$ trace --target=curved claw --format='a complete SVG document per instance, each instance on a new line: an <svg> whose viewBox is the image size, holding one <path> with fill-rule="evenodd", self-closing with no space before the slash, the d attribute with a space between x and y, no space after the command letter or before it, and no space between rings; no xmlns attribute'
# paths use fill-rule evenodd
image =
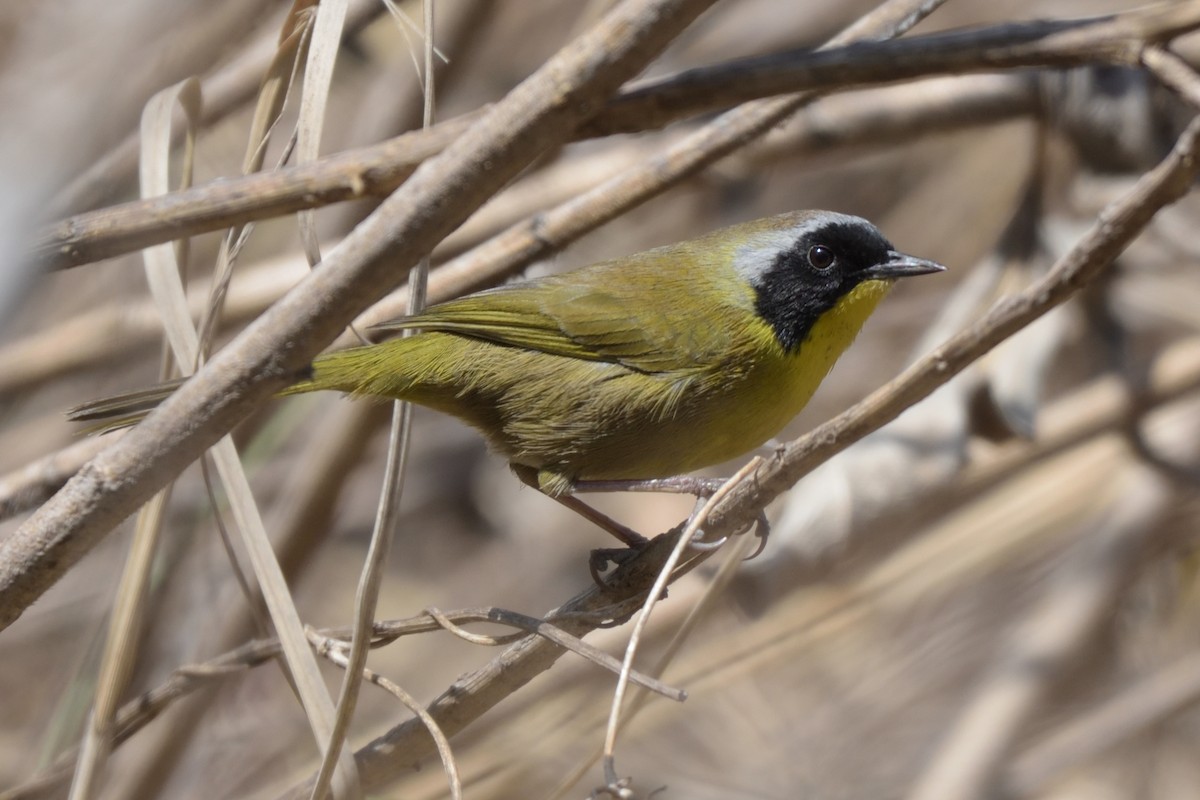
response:
<svg viewBox="0 0 1200 800"><path fill-rule="evenodd" d="M729 537L727 536L715 541L709 542L702 541L696 538L703 535L703 531L697 530L695 535L688 545L690 549L702 552L708 552L713 551L721 547L728 541Z"/></svg>
<svg viewBox="0 0 1200 800"><path fill-rule="evenodd" d="M758 557L765 549L770 533L770 524L765 511L760 511L755 523L754 534L759 541L755 551L743 560L748 561Z"/></svg>

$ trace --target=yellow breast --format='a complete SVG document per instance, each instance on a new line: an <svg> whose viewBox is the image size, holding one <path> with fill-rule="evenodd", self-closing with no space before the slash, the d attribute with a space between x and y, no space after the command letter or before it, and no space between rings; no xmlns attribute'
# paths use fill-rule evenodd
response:
<svg viewBox="0 0 1200 800"><path fill-rule="evenodd" d="M581 473L587 477L662 477L698 469L745 455L778 434L805 406L840 355L850 345L873 310L888 292L889 282L868 280L851 291L816 323L801 346L789 352L781 347L769 325L756 318L745 333L747 341L738 350L738 363L729 364L702 387L692 386L692 396L682 399L674 416L659 421L653 430L642 430L635 441L624 443L608 458L595 458Z"/></svg>
<svg viewBox="0 0 1200 800"><path fill-rule="evenodd" d="M754 435L771 428L753 447L777 434L808 402L837 360L853 341L871 314L890 289L890 282L873 280L861 283L842 298L832 309L821 316L813 326L808 336L796 350L787 353L774 342L772 355L764 360L764 372L757 381L747 410L760 418L760 424L755 426Z"/></svg>

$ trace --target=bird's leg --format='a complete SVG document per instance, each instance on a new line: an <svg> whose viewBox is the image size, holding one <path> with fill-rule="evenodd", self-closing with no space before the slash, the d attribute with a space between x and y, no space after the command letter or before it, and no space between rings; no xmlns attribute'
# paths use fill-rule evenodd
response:
<svg viewBox="0 0 1200 800"><path fill-rule="evenodd" d="M590 506L578 498L573 496L573 489L569 489L566 493L548 490L537 470L527 466L514 464L510 465L514 473L523 483L536 489L565 507L570 509L615 537L629 548L639 550L645 546L648 541L645 537Z"/></svg>
<svg viewBox="0 0 1200 800"><path fill-rule="evenodd" d="M572 486L572 491L577 493L596 492L661 492L695 495L700 501L710 497L729 479L694 476L676 476L668 478L636 480L595 480L577 481ZM770 526L764 510L758 514L755 525L755 536L760 540L757 548L746 560L754 559L764 550L770 531ZM697 549L712 549L723 544L724 540L711 543L693 541L690 546ZM687 522L691 522L704 505L698 501Z"/></svg>
<svg viewBox="0 0 1200 800"><path fill-rule="evenodd" d="M573 495L552 496L555 501L570 509L614 536L629 548L637 550L642 548L648 543L648 539L624 525L592 507Z"/></svg>
<svg viewBox="0 0 1200 800"><path fill-rule="evenodd" d="M536 469L522 465L511 464L511 468L521 481L534 488L608 532L624 544L626 548L605 548L592 551L589 566L593 578L598 585L604 585L600 576L610 563L619 565L638 552L649 542L646 538L579 499L575 494L590 492L659 492L695 495L699 499L684 525L689 524L703 507L705 499L710 498L728 479L687 476L640 480L588 480L571 482L566 492L555 491ZM769 524L764 512L760 512L755 527L755 535L761 541L752 558L762 552L769 534ZM724 544L725 539L715 542L704 542L698 539L689 544L696 550L714 549Z"/></svg>
<svg viewBox="0 0 1200 800"><path fill-rule="evenodd" d="M598 548L591 550L589 558L589 570L595 584L601 587L606 587L602 574L607 571L610 565L618 566L639 553L648 544L649 540L626 526L597 510L573 495L547 495L565 507L570 509L620 540L626 546L621 548Z"/></svg>
<svg viewBox="0 0 1200 800"><path fill-rule="evenodd" d="M534 488L608 532L624 544L624 548L605 548L592 550L589 559L589 570L595 583L602 588L606 586L602 576L610 564L618 566L639 553L648 543L648 539L592 507L573 495L570 482L552 474L544 474L531 467L517 464L509 464L514 472L522 482Z"/></svg>

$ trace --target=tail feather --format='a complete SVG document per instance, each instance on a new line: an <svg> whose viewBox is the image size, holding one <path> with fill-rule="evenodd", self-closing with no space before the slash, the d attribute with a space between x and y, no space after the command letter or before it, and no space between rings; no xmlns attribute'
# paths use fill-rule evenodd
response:
<svg viewBox="0 0 1200 800"><path fill-rule="evenodd" d="M141 421L154 408L177 389L186 379L180 378L150 387L90 401L70 409L67 413L68 420L75 422L96 421L96 425L90 426L86 429L88 433L102 433L131 427Z"/></svg>
<svg viewBox="0 0 1200 800"><path fill-rule="evenodd" d="M408 347L399 343L412 340L397 339L383 344L340 351L318 357L304 379L282 390L280 395L292 395L324 390L340 391L357 395L399 396L408 383L395 370L396 348ZM75 422L96 422L85 429L87 433L104 433L134 426L147 416L152 410L182 385L185 379L180 378L153 386L91 401L70 409L67 413L68 419Z"/></svg>

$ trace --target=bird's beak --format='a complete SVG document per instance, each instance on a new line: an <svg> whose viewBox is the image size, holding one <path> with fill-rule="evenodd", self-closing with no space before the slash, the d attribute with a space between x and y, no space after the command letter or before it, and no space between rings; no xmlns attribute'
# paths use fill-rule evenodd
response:
<svg viewBox="0 0 1200 800"><path fill-rule="evenodd" d="M866 277L872 279L883 279L887 280L946 271L946 267L938 263L894 251L889 251L887 260L870 268L866 271Z"/></svg>

